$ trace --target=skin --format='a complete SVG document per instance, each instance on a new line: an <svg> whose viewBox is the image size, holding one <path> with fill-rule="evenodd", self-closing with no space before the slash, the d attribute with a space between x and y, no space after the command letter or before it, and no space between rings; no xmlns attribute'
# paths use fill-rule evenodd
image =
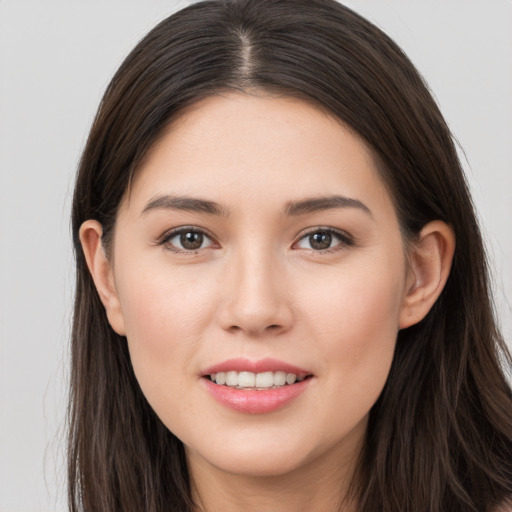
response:
<svg viewBox="0 0 512 512"><path fill-rule="evenodd" d="M380 178L370 150L361 139L339 121L305 102L287 98L233 93L204 99L177 119L148 154L120 208L115 229L113 251L109 260L100 245L101 225L91 220L82 225L81 238L88 264L114 330L127 338L134 369L145 396L165 425L185 443L194 499L207 511L263 510L282 511L339 510L363 443L368 414L384 386L393 357L397 331L422 320L439 295L448 275L455 242L450 228L438 221L426 225L413 247L403 242L391 196ZM304 368L313 375L304 393L280 410L264 414L248 414L234 411L216 402L205 390L201 370L235 356L255 360L270 357ZM288 215L289 203L335 195L355 199L365 206L344 205ZM221 214L164 207L163 195L204 199L220 204ZM199 249L184 251L179 237L168 233L181 226L208 233ZM329 250L312 247L310 233L334 229ZM353 510L347 498L342 509Z"/></svg>

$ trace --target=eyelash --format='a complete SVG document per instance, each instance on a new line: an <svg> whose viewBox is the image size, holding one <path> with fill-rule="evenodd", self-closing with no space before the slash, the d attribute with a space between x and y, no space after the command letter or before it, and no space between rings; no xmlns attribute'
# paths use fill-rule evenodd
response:
<svg viewBox="0 0 512 512"><path fill-rule="evenodd" d="M324 249L305 249L316 255L319 255L329 253L333 253L347 249L355 245L354 239L346 232L329 227L316 227L301 235L297 242L292 245L295 246L313 235L320 233L328 234L334 239L335 237L340 242L331 247Z"/></svg>
<svg viewBox="0 0 512 512"><path fill-rule="evenodd" d="M210 241L212 246L216 243L211 235L206 231L200 228L193 226L186 226L177 228L165 233L158 241L157 244L163 246L165 249L178 254L197 254L199 250L211 247L200 247L196 249L181 249L171 244L170 241L177 236L184 235L191 233L198 234L204 237Z"/></svg>
<svg viewBox="0 0 512 512"><path fill-rule="evenodd" d="M200 250L209 248L217 244L212 236L206 230L193 226L186 226L177 228L165 233L157 242L157 244L174 253L187 255L188 254L197 254ZM324 249L303 248L316 255L337 252L351 247L355 245L353 238L345 232L329 227L316 227L302 234L298 240L292 244L292 248L296 247L301 241L305 240L313 235L321 233L326 234L340 241L335 246ZM210 244L206 247L199 247L196 249L191 249L179 248L169 242L178 236L189 234L190 233L198 234L210 241Z"/></svg>

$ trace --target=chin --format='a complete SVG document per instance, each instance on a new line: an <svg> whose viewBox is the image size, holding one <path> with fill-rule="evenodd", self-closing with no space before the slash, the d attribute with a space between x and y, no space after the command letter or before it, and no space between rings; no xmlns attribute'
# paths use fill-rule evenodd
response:
<svg viewBox="0 0 512 512"><path fill-rule="evenodd" d="M300 460L295 457L291 460L285 455L279 455L270 457L260 453L259 456L250 458L237 456L235 457L224 458L220 461L212 460L211 464L219 470L223 472L248 478L275 478L291 474L299 469L302 465Z"/></svg>
<svg viewBox="0 0 512 512"><path fill-rule="evenodd" d="M185 447L190 467L191 458L197 463L199 458L208 465L226 473L247 477L260 478L282 476L294 472L307 462L311 455L305 447L304 443L276 441L255 441L248 438L227 443L217 447L210 446L204 450Z"/></svg>

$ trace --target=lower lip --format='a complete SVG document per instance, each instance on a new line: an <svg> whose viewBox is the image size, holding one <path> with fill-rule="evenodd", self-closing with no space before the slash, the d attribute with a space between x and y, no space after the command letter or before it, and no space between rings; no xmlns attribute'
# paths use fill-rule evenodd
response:
<svg viewBox="0 0 512 512"><path fill-rule="evenodd" d="M294 384L266 390L237 389L222 385L218 385L207 379L203 379L207 390L217 402L235 411L252 414L260 414L273 412L285 406L291 402L305 391L310 382L311 378L309 378Z"/></svg>

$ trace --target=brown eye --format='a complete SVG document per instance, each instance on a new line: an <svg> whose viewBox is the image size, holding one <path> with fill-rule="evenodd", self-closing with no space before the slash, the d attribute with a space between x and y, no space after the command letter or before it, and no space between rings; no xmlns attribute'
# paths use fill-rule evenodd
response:
<svg viewBox="0 0 512 512"><path fill-rule="evenodd" d="M170 250L178 253L182 252L184 253L197 251L215 246L214 241L205 233L199 229L189 228L181 228L174 230L162 239L160 243Z"/></svg>
<svg viewBox="0 0 512 512"><path fill-rule="evenodd" d="M196 250L200 248L203 244L204 239L204 235L200 232L188 231L189 232L184 232L180 234L180 242L182 247L187 250Z"/></svg>
<svg viewBox="0 0 512 512"><path fill-rule="evenodd" d="M312 249L319 250L323 250L328 249L331 245L333 237L331 233L324 231L320 231L309 235L309 243Z"/></svg>
<svg viewBox="0 0 512 512"><path fill-rule="evenodd" d="M294 248L299 249L306 249L310 251L331 251L342 250L355 244L351 236L341 231L333 229L324 229L320 228L305 235L294 245Z"/></svg>

